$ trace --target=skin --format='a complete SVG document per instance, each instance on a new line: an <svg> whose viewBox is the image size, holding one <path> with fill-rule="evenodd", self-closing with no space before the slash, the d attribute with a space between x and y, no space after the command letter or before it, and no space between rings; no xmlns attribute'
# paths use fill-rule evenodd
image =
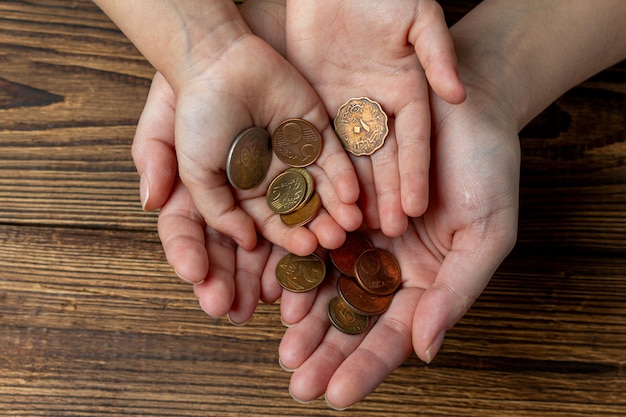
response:
<svg viewBox="0 0 626 417"><path fill-rule="evenodd" d="M334 292L331 279L318 291L302 294L282 293L280 314L288 327L279 349L281 366L293 371L290 386L292 397L305 403L323 394L331 408L343 409L364 398L414 351L425 362L433 361L447 331L470 307L514 244L516 236L520 153L517 132L547 105L577 83L626 57L626 40L621 23L626 17L626 4L620 0L604 0L594 3L559 0L532 0L515 4L494 0L485 0L451 29L459 60L459 71L467 92L467 101L453 106L435 95L431 95L432 141L428 208L422 216L411 218L405 232L394 238L367 227L363 228L375 245L394 252L402 268L403 282L389 310L378 318L366 333L358 336L344 335L330 326L324 309ZM232 240L206 226L182 182L176 183L159 216L159 231L169 261L175 268L183 262L165 243L174 239L193 256L188 265L207 267L206 281L193 287L208 314L223 313L239 324L250 316L258 297L270 303L281 294L271 270L284 250L268 244L255 252L237 246ZM146 123L168 117L174 103L165 101L152 106L151 97L142 118ZM174 159L171 147L162 147L157 158ZM154 83L154 97L165 90L165 84ZM135 143L148 140L138 133ZM170 227L178 221L181 227Z"/></svg>
<svg viewBox="0 0 626 417"><path fill-rule="evenodd" d="M428 178L430 155L430 129L429 84L438 96L451 103L461 103L465 98L465 92L457 73L454 46L440 6L435 0L402 0L391 2L382 2L378 0L332 0L325 2L313 2L305 0L286 0L287 58L307 79L320 95L331 118L336 117L338 108L350 98L366 96L379 102L389 117L390 132L384 146L369 157L352 157L362 189L360 205L368 226L391 236L399 236L407 229L408 217L422 216L428 204Z"/></svg>
<svg viewBox="0 0 626 417"><path fill-rule="evenodd" d="M311 253L318 245L336 247L343 239L343 230L352 230L360 224L362 216L356 204L359 193L358 182L352 165L335 135L319 97L302 76L269 44L252 33L232 1L162 0L156 1L96 0L97 4L104 10L167 81L175 100L169 102L174 117L158 121L156 126L138 126L159 146L163 145L176 153L175 163L168 159L163 166L158 146L134 147L134 155L145 151L147 158L136 158L140 181L142 203L146 209L158 208L166 198L173 183L172 172L177 172L182 182L188 189L201 216L208 225L230 237L240 246L252 251L257 242L257 231L274 243L302 255ZM225 165L230 144L240 131L251 126L261 126L272 132L284 120L292 117L305 119L314 124L323 136L322 154L310 170L315 179L323 204L330 216L315 229L298 228L290 229L280 223L278 217L269 211L255 210L253 215L242 208L243 202L262 198L270 180L287 167L275 158L266 181L250 191L233 193L225 175ZM182 279L193 281L198 277L185 275L179 270ZM175 137L174 143L161 140L162 135ZM163 173L156 173L161 167L165 168Z"/></svg>

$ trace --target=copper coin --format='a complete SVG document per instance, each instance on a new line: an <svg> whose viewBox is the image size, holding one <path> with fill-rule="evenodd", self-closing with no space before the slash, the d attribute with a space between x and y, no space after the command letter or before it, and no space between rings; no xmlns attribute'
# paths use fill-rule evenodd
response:
<svg viewBox="0 0 626 417"><path fill-rule="evenodd" d="M307 189L306 179L298 172L294 171L285 171L277 176L270 184L266 196L266 201L271 210L279 214L283 214L292 212L296 210L304 199L306 195Z"/></svg>
<svg viewBox="0 0 626 417"><path fill-rule="evenodd" d="M266 130L258 127L251 127L243 131L236 137L231 146L227 157L226 168L227 177L230 184L236 188L244 190L251 189L260 183L265 177L267 173L271 162L272 156L271 142L269 134Z"/></svg>
<svg viewBox="0 0 626 417"><path fill-rule="evenodd" d="M356 260L355 269L355 274L358 281L365 290L376 295L385 295L392 294L401 285L401 273L399 264L396 258L386 250L377 248L373 248L363 251Z"/></svg>
<svg viewBox="0 0 626 417"><path fill-rule="evenodd" d="M305 168L291 167L284 172L294 171L302 175L305 180L306 184L306 191L303 199L300 205L295 209L298 210L304 206L309 201L312 196L315 189L314 179L312 176Z"/></svg>
<svg viewBox="0 0 626 417"><path fill-rule="evenodd" d="M337 115L334 121L335 130L345 149L349 152L357 156L364 155L370 155L382 147L389 131L388 124L388 118L380 104L366 97L351 99L339 108Z"/></svg>
<svg viewBox="0 0 626 417"><path fill-rule="evenodd" d="M379 296L368 292L360 286L354 278L342 275L338 279L337 286L339 295L342 299L351 309L360 314L367 316L381 314L389 308L394 294Z"/></svg>
<svg viewBox="0 0 626 417"><path fill-rule="evenodd" d="M340 297L336 296L329 303L327 311L330 322L336 328L342 332L347 334L354 335L359 334L366 330L369 324L369 317L357 313L349 308L345 302Z"/></svg>
<svg viewBox="0 0 626 417"><path fill-rule="evenodd" d="M280 259L276 267L276 277L279 283L284 289L294 292L306 292L314 289L321 284L325 277L326 273L326 267L324 262L320 257L315 254L304 256L300 256L290 253L288 253Z"/></svg>
<svg viewBox="0 0 626 417"><path fill-rule="evenodd" d="M309 223L319 212L321 208L321 200L317 192L314 192L312 196L306 204L302 207L293 212L280 215L283 223L291 227L303 226Z"/></svg>
<svg viewBox="0 0 626 417"><path fill-rule="evenodd" d="M350 276L355 276L354 269L358 256L367 249L372 248L372 245L366 237L360 233L356 232L352 232L346 234L346 239L342 246L334 250L330 251L330 259L335 266L342 274Z"/></svg>
<svg viewBox="0 0 626 417"><path fill-rule="evenodd" d="M315 162L321 153L322 143L322 139L318 130L310 123L302 119L289 119L282 122L275 131L272 138L272 146L274 151L280 160L292 167L305 167Z"/></svg>

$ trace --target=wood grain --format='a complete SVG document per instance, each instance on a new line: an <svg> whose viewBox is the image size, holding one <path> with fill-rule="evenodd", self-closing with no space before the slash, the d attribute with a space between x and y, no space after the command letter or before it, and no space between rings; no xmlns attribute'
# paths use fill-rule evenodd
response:
<svg viewBox="0 0 626 417"><path fill-rule="evenodd" d="M277 305L260 305L251 321L241 328L203 314L189 287L178 281L167 264L156 231L156 214L142 212L138 199L138 179L129 153L133 134L154 70L97 7L87 0L0 1L0 416L337 416L321 399L306 405L295 403L288 394L289 375L278 366L277 350L283 331ZM540 417L626 416L626 143L625 63L606 70L561 97L522 132L522 180L519 243L469 313L449 332L439 357L428 367L412 356L371 395L342 416L520 416ZM444 3L451 21L457 20L478 2L458 0Z"/></svg>

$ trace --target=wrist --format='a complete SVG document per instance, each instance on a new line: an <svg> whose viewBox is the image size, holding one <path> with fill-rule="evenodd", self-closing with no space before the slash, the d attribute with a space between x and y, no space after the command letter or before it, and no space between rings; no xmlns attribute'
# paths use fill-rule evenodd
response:
<svg viewBox="0 0 626 417"><path fill-rule="evenodd" d="M164 75L175 91L188 79L192 77L209 63L216 62L223 53L240 37L250 33L233 0L213 0L209 1L193 0L132 0L94 0L118 26L152 65Z"/></svg>
<svg viewBox="0 0 626 417"><path fill-rule="evenodd" d="M522 2L505 2L485 0L451 29L457 48L460 70L469 80L464 79L464 83L473 83L506 110L519 130L541 111L566 91L603 69L626 57L626 39L623 28L623 22L626 17L626 3L621 0L599 0L594 2L563 0L529 0Z"/></svg>

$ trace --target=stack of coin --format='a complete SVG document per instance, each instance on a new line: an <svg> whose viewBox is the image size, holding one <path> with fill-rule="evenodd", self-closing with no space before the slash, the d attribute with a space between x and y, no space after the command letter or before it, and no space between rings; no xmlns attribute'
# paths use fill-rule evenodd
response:
<svg viewBox="0 0 626 417"><path fill-rule="evenodd" d="M270 183L266 196L267 203L271 210L280 215L283 223L289 226L302 226L308 223L317 215L321 208L321 199L315 190L313 178L305 168L315 162L321 153L322 143L321 135L312 124L302 119L289 119L282 122L275 131L272 137L272 148L280 160L291 167L280 174Z"/></svg>
<svg viewBox="0 0 626 417"><path fill-rule="evenodd" d="M328 315L332 324L341 331L348 334L357 334L365 330L369 323L369 317L384 313L389 307L395 292L401 284L401 273L398 261L392 254L385 250L372 247L371 243L363 235L356 233L349 233L345 243L338 249L330 252L331 260L341 274L337 283L338 296L331 300L328 307Z"/></svg>

